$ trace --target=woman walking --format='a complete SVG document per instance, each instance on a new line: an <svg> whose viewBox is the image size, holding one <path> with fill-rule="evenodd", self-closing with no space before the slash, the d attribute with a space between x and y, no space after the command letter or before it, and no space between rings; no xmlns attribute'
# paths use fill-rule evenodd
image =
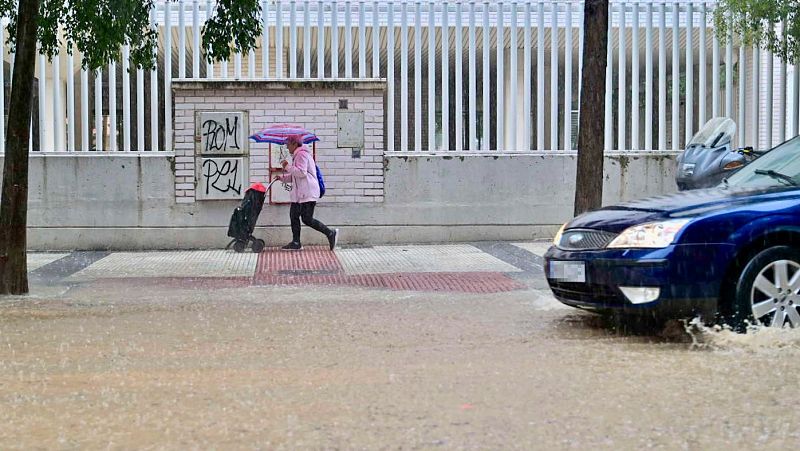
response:
<svg viewBox="0 0 800 451"><path fill-rule="evenodd" d="M316 171L316 165L309 151L302 143L300 136L291 136L286 140L286 145L292 156L292 164L285 159L281 163L285 173L277 178L283 182L292 184L290 195L291 204L290 209L290 219L293 238L290 243L282 247L283 250L298 250L302 249L300 238L301 230L301 222L323 234L327 237L331 251L335 249L339 232L337 228L332 230L324 224L313 217L316 204L320 197L320 188Z"/></svg>

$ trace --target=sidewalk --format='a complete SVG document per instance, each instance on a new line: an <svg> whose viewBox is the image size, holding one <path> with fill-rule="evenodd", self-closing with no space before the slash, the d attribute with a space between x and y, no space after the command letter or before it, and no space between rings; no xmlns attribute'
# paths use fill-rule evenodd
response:
<svg viewBox="0 0 800 451"><path fill-rule="evenodd" d="M183 284L207 287L294 285L338 285L397 290L442 292L493 293L544 287L541 256L550 244L546 242L510 243L506 242L481 242L470 244L416 245L361 247L344 247L332 252L322 247L308 247L300 251L282 251L277 248L268 248L259 255L248 252L238 254L231 250L112 252L30 253L28 259L28 267L32 286L89 284L123 280L154 284Z"/></svg>

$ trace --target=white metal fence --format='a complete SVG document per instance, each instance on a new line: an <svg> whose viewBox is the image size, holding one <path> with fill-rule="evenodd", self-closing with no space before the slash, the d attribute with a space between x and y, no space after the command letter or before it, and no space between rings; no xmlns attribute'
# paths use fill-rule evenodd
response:
<svg viewBox="0 0 800 451"><path fill-rule="evenodd" d="M172 147L172 79L386 78L386 151L556 151L576 148L583 35L583 2L574 1L307 1L263 1L263 33L257 49L246 55L235 54L232 62L207 62L200 46L201 27L213 5L213 1L183 0L158 4L150 18L160 32L157 68L153 71L129 70L128 49L104 70L90 73L80 68L80 55L68 55L64 49L51 63L39 57L32 143L36 151L170 151ZM764 52L739 46L736 37L717 38L711 20L713 2L612 2L605 107L606 150L678 150L708 118L725 114L739 123L738 143L766 147L798 133L800 72ZM13 57L4 42L5 26L0 28L5 63L0 75L0 106L4 122Z"/></svg>

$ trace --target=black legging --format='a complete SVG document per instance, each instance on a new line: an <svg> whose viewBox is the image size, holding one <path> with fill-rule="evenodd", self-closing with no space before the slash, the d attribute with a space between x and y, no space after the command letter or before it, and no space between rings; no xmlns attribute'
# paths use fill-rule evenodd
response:
<svg viewBox="0 0 800 451"><path fill-rule="evenodd" d="M331 236L332 231L323 223L313 218L316 202L305 202L303 203L292 203L290 207L290 219L293 238L293 242L300 243L301 226L301 222L306 225L322 233L327 237Z"/></svg>

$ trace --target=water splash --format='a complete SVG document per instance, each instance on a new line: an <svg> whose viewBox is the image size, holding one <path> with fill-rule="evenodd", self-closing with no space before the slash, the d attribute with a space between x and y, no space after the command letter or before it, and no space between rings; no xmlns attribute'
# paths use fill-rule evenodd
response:
<svg viewBox="0 0 800 451"><path fill-rule="evenodd" d="M748 324L745 333L736 332L729 325L706 325L697 317L685 323L686 332L692 337L692 348L699 349L708 349L716 351L732 351L754 353L781 352L800 352L800 328L778 328L768 327L758 324Z"/></svg>

